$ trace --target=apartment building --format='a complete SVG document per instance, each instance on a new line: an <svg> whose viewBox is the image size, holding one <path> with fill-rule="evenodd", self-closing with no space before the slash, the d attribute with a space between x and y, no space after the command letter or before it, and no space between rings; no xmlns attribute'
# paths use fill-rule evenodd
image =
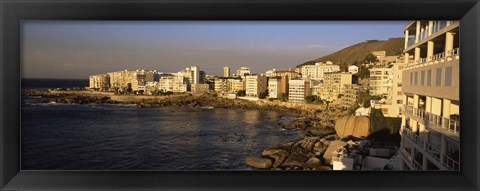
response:
<svg viewBox="0 0 480 191"><path fill-rule="evenodd" d="M227 92L235 93L241 90L245 90L244 84L241 78L228 78L226 81L227 88Z"/></svg>
<svg viewBox="0 0 480 191"><path fill-rule="evenodd" d="M189 80L189 84L199 84L200 82L200 68L197 66L190 66L181 71L182 75Z"/></svg>
<svg viewBox="0 0 480 191"><path fill-rule="evenodd" d="M403 108L402 112L401 143L402 168L406 170L460 170L460 125L459 120L460 116L459 93L459 21L428 21L422 20L409 22L404 28L405 39L404 60L406 64L402 74ZM409 57L413 54L413 59Z"/></svg>
<svg viewBox="0 0 480 191"><path fill-rule="evenodd" d="M91 89L104 90L108 90L110 87L110 79L109 75L105 74L99 74L97 75L93 75L89 77L89 88Z"/></svg>
<svg viewBox="0 0 480 191"><path fill-rule="evenodd" d="M145 90L146 76L146 70L133 70L135 71L123 70L125 71L120 71L107 73L107 74L110 78L110 88L125 91L128 89L130 89L133 91Z"/></svg>
<svg viewBox="0 0 480 191"><path fill-rule="evenodd" d="M260 93L268 91L267 90L267 77L263 75L246 75L245 78L245 84L246 96L253 97L257 97L261 94Z"/></svg>
<svg viewBox="0 0 480 191"><path fill-rule="evenodd" d="M355 105L359 96L360 92L365 92L365 90L360 86L356 84L348 84L350 85L345 85L343 89L341 91L341 96L339 96L340 98L335 101L335 105L336 104L343 107L348 108Z"/></svg>
<svg viewBox="0 0 480 191"><path fill-rule="evenodd" d="M288 101L293 102L304 102L306 96L310 96L311 94L310 81L308 80L300 79L297 79L293 80L289 80L289 86Z"/></svg>
<svg viewBox="0 0 480 191"><path fill-rule="evenodd" d="M209 89L209 85L207 84L192 84L191 87L191 92L200 93L207 92L211 89Z"/></svg>
<svg viewBox="0 0 480 191"><path fill-rule="evenodd" d="M281 93L281 77L270 77L268 80L268 88L269 98L279 98L279 96Z"/></svg>
<svg viewBox="0 0 480 191"><path fill-rule="evenodd" d="M336 72L340 71L340 66L338 65L334 65L332 62L328 61L324 63L322 62L318 62L314 64L316 65L308 65L302 66L301 71L303 80L304 79L308 79L306 78L317 80L323 80L324 76L325 73L329 73Z"/></svg>
<svg viewBox="0 0 480 191"><path fill-rule="evenodd" d="M239 77L244 78L245 75L247 75L251 74L250 68L246 67L241 67L240 69L236 71L236 76Z"/></svg>
<svg viewBox="0 0 480 191"><path fill-rule="evenodd" d="M159 90L167 92L167 91L176 92L187 92L188 79L183 76L181 72L178 73L178 74L170 76L163 76L160 78L159 85Z"/></svg>
<svg viewBox="0 0 480 191"><path fill-rule="evenodd" d="M401 117L401 111L403 107L403 103L402 80L402 72L404 63L394 63L392 70L392 82L391 87L388 88L388 93L385 98L383 98L380 100L371 100L371 104L373 108L381 110L382 114L386 117L397 117L397 118Z"/></svg>
<svg viewBox="0 0 480 191"><path fill-rule="evenodd" d="M223 77L230 77L230 68L226 66L224 67L223 68Z"/></svg>
<svg viewBox="0 0 480 191"><path fill-rule="evenodd" d="M335 73L328 73L324 75L324 78L321 90L321 99L329 101L332 101L338 99L339 95L345 87L347 85L351 85L352 83L352 74L350 73L343 73L337 72Z"/></svg>
<svg viewBox="0 0 480 191"><path fill-rule="evenodd" d="M382 67L378 68L374 68L370 69L370 75L369 80L370 92L369 90L370 95L381 96L389 96L389 92L393 91L392 90L393 76L392 68L385 67Z"/></svg>
<svg viewBox="0 0 480 191"><path fill-rule="evenodd" d="M227 80L226 78L218 78L214 80L214 91L219 92L226 92L228 91Z"/></svg>

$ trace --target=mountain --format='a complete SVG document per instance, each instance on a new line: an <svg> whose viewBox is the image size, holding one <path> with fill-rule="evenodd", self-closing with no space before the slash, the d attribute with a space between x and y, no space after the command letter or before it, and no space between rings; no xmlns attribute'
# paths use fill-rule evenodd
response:
<svg viewBox="0 0 480 191"><path fill-rule="evenodd" d="M360 62L369 54L374 51L386 51L386 55L389 56L401 55L402 51L404 47L404 38L391 38L387 40L370 40L353 45L342 49L336 52L304 63L296 66L299 67L306 65L312 65L318 62L332 61L335 64L341 65L342 70L356 61Z"/></svg>

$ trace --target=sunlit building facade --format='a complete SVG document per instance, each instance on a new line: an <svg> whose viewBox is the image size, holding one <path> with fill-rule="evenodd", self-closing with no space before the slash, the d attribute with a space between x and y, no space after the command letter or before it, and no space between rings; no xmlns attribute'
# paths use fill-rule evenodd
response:
<svg viewBox="0 0 480 191"><path fill-rule="evenodd" d="M402 112L401 143L402 168L406 170L460 170L460 125L459 120L460 116L459 83L459 21L411 21L404 29L405 39L404 61L406 64L402 74L403 108Z"/></svg>

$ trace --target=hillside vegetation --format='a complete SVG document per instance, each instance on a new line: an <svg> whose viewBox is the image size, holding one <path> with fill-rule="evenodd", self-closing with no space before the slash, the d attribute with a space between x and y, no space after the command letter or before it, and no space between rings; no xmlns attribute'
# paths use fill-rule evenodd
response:
<svg viewBox="0 0 480 191"><path fill-rule="evenodd" d="M331 61L335 64L339 64L343 70L348 67L346 66L353 64L355 61L360 62L369 54L374 51L386 51L386 56L392 56L401 55L402 51L404 47L404 38L389 38L391 39L380 41L382 40L371 40L363 42L347 47L336 52L304 63L297 66L298 67L305 65L312 65L316 62L320 62Z"/></svg>

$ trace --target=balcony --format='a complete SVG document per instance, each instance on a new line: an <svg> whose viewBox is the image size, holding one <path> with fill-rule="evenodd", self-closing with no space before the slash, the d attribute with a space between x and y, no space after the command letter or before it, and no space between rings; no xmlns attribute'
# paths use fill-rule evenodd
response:
<svg viewBox="0 0 480 191"><path fill-rule="evenodd" d="M459 47L458 47L448 51L447 51L446 55L445 52L443 52L436 54L432 56L427 59L427 57L421 58L420 59L415 61L412 63L408 63L405 67L405 69L408 69L422 67L427 65L443 63L444 62L452 60L456 60L459 59Z"/></svg>
<svg viewBox="0 0 480 191"><path fill-rule="evenodd" d="M443 165L444 165L450 170L459 170L460 166L459 162L458 162L454 159L453 159L449 156L444 154L443 157L443 162L442 160Z"/></svg>
<svg viewBox="0 0 480 191"><path fill-rule="evenodd" d="M428 142L423 141L419 136L412 132L410 128L408 127L403 127L404 131L402 132L402 136L406 137L409 139L419 147L421 148L427 153L439 162L444 165L447 169L452 170L459 170L460 163L456 160L445 154L442 155L440 152L440 148ZM420 164L416 163L416 161L411 159L412 158L406 149L402 147L401 151L405 158L412 162L412 165L415 169L420 168L420 170L422 170ZM442 159L439 157L442 156Z"/></svg>
<svg viewBox="0 0 480 191"><path fill-rule="evenodd" d="M405 105L402 112L416 117L422 120L418 122L427 122L430 124L452 132L456 134L459 134L460 130L460 124L458 120L450 119L427 112L423 110L417 108L413 108L413 106L409 106Z"/></svg>
<svg viewBox="0 0 480 191"><path fill-rule="evenodd" d="M412 165L414 170L423 170L422 165L417 162L416 160L412 160Z"/></svg>

